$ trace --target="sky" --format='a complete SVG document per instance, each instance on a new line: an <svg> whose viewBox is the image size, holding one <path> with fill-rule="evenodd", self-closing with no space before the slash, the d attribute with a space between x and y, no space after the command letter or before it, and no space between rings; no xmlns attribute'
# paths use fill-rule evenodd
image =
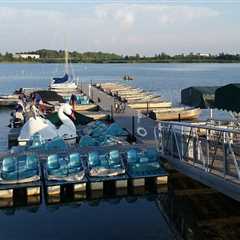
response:
<svg viewBox="0 0 240 240"><path fill-rule="evenodd" d="M66 47L70 50L80 51L78 52L95 51L112 52L125 55L133 55L137 53L147 56L164 52L170 54L187 53L191 52L210 53L214 54L222 52L233 53L240 53L240 33L239 29L240 17L240 0L179 0L175 1L139 0L34 0L0 0L0 52L15 52L32 51L43 48L50 49L62 49Z"/></svg>

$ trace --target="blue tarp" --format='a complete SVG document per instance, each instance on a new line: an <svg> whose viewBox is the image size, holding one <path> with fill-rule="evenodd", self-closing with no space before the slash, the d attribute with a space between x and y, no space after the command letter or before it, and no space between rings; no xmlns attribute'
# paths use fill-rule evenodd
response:
<svg viewBox="0 0 240 240"><path fill-rule="evenodd" d="M54 82L54 84L58 84L63 83L67 81L68 81L68 74L65 73L64 77L60 78L53 78Z"/></svg>

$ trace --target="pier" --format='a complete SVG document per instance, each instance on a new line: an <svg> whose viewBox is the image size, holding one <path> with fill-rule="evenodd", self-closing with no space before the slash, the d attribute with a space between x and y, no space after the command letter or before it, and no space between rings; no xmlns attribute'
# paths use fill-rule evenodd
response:
<svg viewBox="0 0 240 240"><path fill-rule="evenodd" d="M103 109L107 111L111 112L113 119L123 127L133 134L136 138L136 142L145 145L158 147L160 151L161 158L167 161L174 169L236 200L240 202L240 131L226 128L220 128L180 122L173 122L161 121L157 122L129 107L123 112L119 113L113 112L113 106L116 101L113 96L107 94L95 86L88 84L84 84L81 90ZM146 129L147 134L143 137L138 135L137 130L135 130L139 127Z"/></svg>
<svg viewBox="0 0 240 240"><path fill-rule="evenodd" d="M154 184L166 184L168 181L168 174L162 169L155 172L151 171L134 174L129 171L126 156L127 151L134 148L141 150L148 148L156 148L159 150L161 159L167 163L176 170L240 202L240 131L222 126L221 127L210 126L180 122L156 121L131 108L126 105L124 111L115 112L115 104L120 102L117 98L105 92L100 88L91 84L81 84L81 92L87 96L104 111L109 114L111 120L118 124L130 134L129 140L132 144L109 146L81 147L79 145L69 146L65 149L49 151L45 153L40 151L32 151L41 159L42 177L46 195L60 195L65 189L70 187L75 192L80 192L84 195L89 189L95 191L103 191L106 185L112 183L116 189L122 189L130 187L143 187L148 179L153 179ZM90 177L86 157L81 160L87 176L81 181L74 181L70 182L64 181L48 181L46 175L46 161L49 154L57 153L68 154L77 152L84 156L93 151L97 151L105 153L116 148L123 158L123 165L126 172L120 176L112 177ZM10 140L14 141L18 134L15 129L10 132Z"/></svg>

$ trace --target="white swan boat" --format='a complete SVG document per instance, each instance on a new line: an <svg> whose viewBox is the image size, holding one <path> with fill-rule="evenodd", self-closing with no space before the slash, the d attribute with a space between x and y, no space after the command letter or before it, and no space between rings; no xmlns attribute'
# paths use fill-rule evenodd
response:
<svg viewBox="0 0 240 240"><path fill-rule="evenodd" d="M20 134L18 138L18 144L21 145L26 145L32 137L36 133L40 134L42 139L46 142L46 141L50 141L54 138L59 137L63 138L66 142L71 144L76 142L77 134L76 128L73 122L69 117L69 116L73 116L73 114L72 107L68 104L64 104L59 108L58 115L59 119L61 120L63 124L58 128L48 120L36 114L35 117L30 117L28 121L25 123L20 132Z"/></svg>

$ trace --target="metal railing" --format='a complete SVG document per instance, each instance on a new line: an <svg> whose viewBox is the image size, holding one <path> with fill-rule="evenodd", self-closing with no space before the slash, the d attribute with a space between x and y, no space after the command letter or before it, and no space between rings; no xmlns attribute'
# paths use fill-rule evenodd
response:
<svg viewBox="0 0 240 240"><path fill-rule="evenodd" d="M230 129L222 126L220 127L198 125L189 123L171 122L159 122L158 129L158 139L157 141L159 150L162 157L167 158L175 159L201 169L210 174L214 174L236 183L240 183L240 130Z"/></svg>

